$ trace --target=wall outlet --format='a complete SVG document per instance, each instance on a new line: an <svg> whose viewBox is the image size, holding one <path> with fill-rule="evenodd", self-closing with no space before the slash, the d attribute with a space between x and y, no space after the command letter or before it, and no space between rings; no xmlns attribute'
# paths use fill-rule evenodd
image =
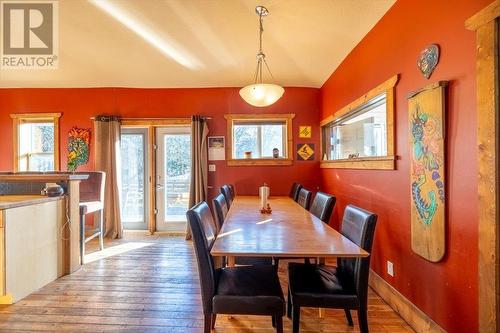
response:
<svg viewBox="0 0 500 333"><path fill-rule="evenodd" d="M208 169L209 172L215 172L216 170L216 165L214 164L209 164Z"/></svg>
<svg viewBox="0 0 500 333"><path fill-rule="evenodd" d="M388 275L391 275L389 276L394 277L394 270L393 263L391 261L387 261L387 271Z"/></svg>

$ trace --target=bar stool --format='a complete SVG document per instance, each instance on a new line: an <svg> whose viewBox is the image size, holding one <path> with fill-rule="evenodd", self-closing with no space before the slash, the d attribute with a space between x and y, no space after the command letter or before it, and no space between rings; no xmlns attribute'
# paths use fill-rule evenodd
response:
<svg viewBox="0 0 500 333"><path fill-rule="evenodd" d="M90 178L80 183L80 205L79 203L80 211L80 255L82 264L84 263L85 247L86 243L96 237L99 237L99 244L100 250L104 249L103 239L104 235L104 225L103 221L104 213L104 202L105 180L106 177L105 172L95 171L97 172L79 172L82 174L88 174ZM99 211L99 220L98 227L91 230L91 236L86 237L86 230L85 218L87 214L95 213Z"/></svg>

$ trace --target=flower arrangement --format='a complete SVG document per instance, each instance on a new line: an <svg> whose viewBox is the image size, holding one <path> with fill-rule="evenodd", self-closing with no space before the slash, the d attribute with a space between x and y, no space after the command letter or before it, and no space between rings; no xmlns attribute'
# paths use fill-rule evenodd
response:
<svg viewBox="0 0 500 333"><path fill-rule="evenodd" d="M89 158L90 134L90 129L86 129L74 127L69 131L68 146L68 153L67 170L71 172L76 171L78 167L87 163Z"/></svg>

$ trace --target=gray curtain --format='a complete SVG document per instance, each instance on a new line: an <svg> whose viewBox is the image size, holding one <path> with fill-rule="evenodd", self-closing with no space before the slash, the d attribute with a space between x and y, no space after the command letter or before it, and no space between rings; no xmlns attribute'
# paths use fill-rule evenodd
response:
<svg viewBox="0 0 500 333"><path fill-rule="evenodd" d="M208 184L207 180L208 166L207 148L208 127L206 119L201 116L192 116L191 131L192 140L191 147L192 154L191 169L191 177L190 190L189 207L192 207L201 201L206 201L207 199ZM191 231L188 224L186 232L186 240L191 239Z"/></svg>
<svg viewBox="0 0 500 333"><path fill-rule="evenodd" d="M105 236L112 238L122 238L123 234L123 227L121 222L120 207L120 188L121 170L120 147L120 137L121 133L120 126L120 120L114 116L96 116L94 122L94 133L95 167L97 171L104 171L106 175L104 202L104 220Z"/></svg>

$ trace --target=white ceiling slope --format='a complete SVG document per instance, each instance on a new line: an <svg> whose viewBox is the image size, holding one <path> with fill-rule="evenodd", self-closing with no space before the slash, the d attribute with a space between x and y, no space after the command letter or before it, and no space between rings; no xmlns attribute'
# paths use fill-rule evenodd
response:
<svg viewBox="0 0 500 333"><path fill-rule="evenodd" d="M243 86L253 81L258 43L258 17L254 11L256 5L263 4L269 9L270 15L264 19L264 52L277 83L287 86L320 87L343 60L393 4L394 0L153 0L59 0L59 68L54 70L0 70L0 87L236 87Z"/></svg>

